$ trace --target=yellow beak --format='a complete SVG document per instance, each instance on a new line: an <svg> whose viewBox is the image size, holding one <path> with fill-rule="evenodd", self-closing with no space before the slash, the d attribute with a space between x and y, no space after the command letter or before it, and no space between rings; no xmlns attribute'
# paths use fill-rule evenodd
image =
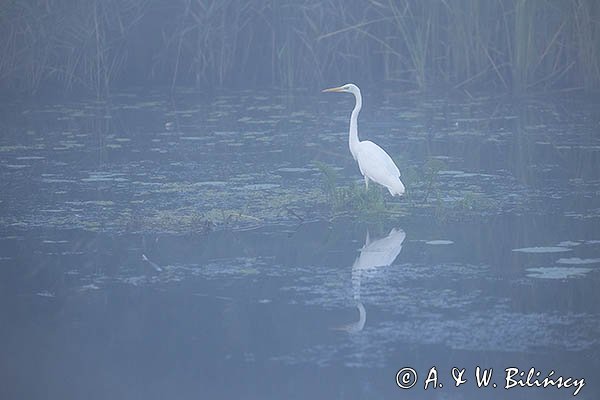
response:
<svg viewBox="0 0 600 400"><path fill-rule="evenodd" d="M335 88L330 88L322 90L322 92L341 92L343 91L343 87L333 87Z"/></svg>

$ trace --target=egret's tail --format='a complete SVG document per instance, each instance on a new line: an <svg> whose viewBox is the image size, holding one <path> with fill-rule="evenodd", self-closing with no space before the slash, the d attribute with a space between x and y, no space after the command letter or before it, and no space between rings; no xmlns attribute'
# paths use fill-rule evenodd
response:
<svg viewBox="0 0 600 400"><path fill-rule="evenodd" d="M405 187L399 178L398 180L391 185L387 187L391 195L393 196L397 195L398 196L402 196L405 192Z"/></svg>

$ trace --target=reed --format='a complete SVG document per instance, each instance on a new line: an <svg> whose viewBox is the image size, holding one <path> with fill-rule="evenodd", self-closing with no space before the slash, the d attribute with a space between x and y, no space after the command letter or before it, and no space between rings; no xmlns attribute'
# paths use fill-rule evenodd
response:
<svg viewBox="0 0 600 400"><path fill-rule="evenodd" d="M600 85L600 6L597 2L580 0L571 2L571 12L573 16L571 20L575 45L578 53L573 57L579 61L576 70L577 75L582 78L581 84L586 88L598 88Z"/></svg>
<svg viewBox="0 0 600 400"><path fill-rule="evenodd" d="M4 2L0 11L2 61L0 63L0 80L3 87L22 92L35 93L41 86L48 85L53 88L59 87L65 90L81 89L94 93L99 97L107 94L108 89L125 63L127 53L126 42L130 29L141 19L144 0L108 1L93 0L73 3L56 0L47 0L40 6L31 2Z"/></svg>
<svg viewBox="0 0 600 400"><path fill-rule="evenodd" d="M73 3L62 0L47 0L41 3L30 1L9 1L0 3L0 87L30 94L43 87L68 91L82 90L106 97L111 87L133 82L157 85L195 85L199 87L227 87L276 86L289 88L318 87L326 83L348 81L381 83L392 82L423 90L438 85L469 89L478 88L523 92L578 88L600 89L600 7L596 0L452 0L382 0L378 1L302 0L176 0L172 1L126 0L89 0Z"/></svg>

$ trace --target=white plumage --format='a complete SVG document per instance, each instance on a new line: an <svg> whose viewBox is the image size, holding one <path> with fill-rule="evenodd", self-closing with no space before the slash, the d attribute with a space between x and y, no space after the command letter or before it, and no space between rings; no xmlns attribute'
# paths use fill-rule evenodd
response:
<svg viewBox="0 0 600 400"><path fill-rule="evenodd" d="M352 93L355 98L355 106L352 112L350 120L349 139L349 148L354 158L358 163L361 174L364 176L366 188L368 189L369 179L387 188L392 196L396 195L401 196L405 193L405 188L400 179L401 174L398 168L388 153L375 143L370 141L360 141L358 137L358 130L357 123L358 115L362 106L362 98L360 90L355 84L347 84L342 86L323 90L323 92L343 92Z"/></svg>

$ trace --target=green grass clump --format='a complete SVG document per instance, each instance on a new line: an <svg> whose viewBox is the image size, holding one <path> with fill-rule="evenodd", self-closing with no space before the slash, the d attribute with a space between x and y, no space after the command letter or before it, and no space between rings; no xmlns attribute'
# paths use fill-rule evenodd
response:
<svg viewBox="0 0 600 400"><path fill-rule="evenodd" d="M370 183L368 191L362 183L355 183L349 186L338 186L338 177L336 171L330 166L320 162L316 164L323 176L323 189L325 193L328 205L332 213L336 215L348 213L367 217L385 214L396 213L392 206L386 203L385 195L386 191L374 183Z"/></svg>

